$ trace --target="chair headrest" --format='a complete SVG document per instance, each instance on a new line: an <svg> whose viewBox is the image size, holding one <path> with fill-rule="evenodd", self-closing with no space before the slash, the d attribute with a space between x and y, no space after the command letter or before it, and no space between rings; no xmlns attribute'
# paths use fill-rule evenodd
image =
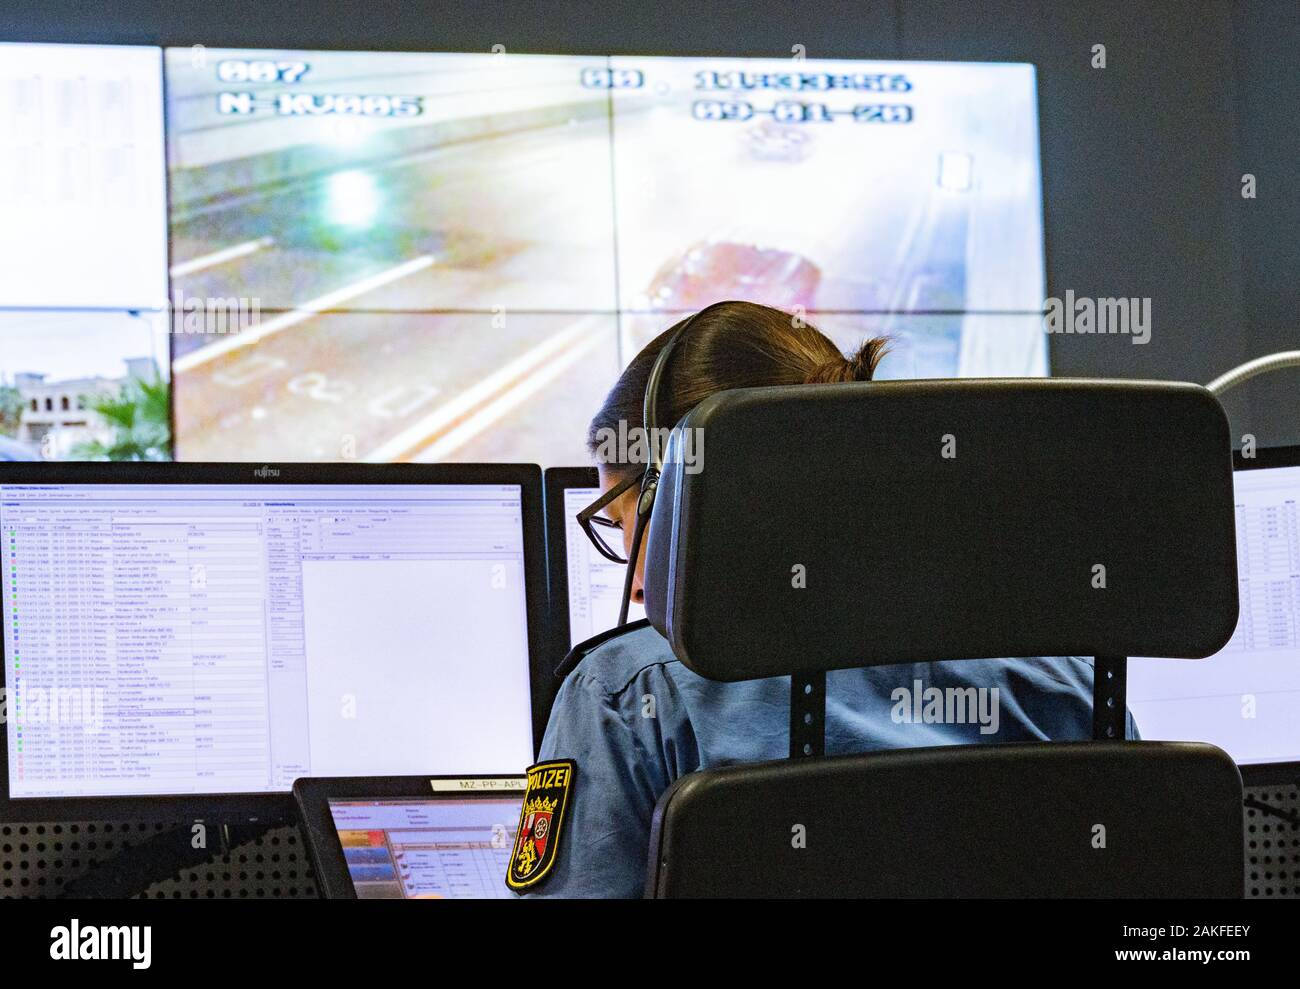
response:
<svg viewBox="0 0 1300 989"><path fill-rule="evenodd" d="M645 594L648 617L683 663L702 676L725 681L830 669L946 659L1071 655L1203 657L1220 650L1235 629L1238 612L1233 485L1228 421L1218 401L1200 385L1037 378L858 383L745 389L716 394L694 409L674 431L648 532Z"/></svg>

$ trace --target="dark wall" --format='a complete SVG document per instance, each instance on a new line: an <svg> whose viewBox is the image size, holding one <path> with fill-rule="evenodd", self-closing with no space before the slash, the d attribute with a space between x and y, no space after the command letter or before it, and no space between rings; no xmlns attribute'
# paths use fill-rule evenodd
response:
<svg viewBox="0 0 1300 989"><path fill-rule="evenodd" d="M1051 293L1152 298L1152 342L1136 347L1128 337L1055 336L1051 341L1054 374L1173 378L1204 382L1250 357L1300 344L1297 166L1296 112L1300 102L1300 4L1293 0L1070 0L888 0L884 2L685 2L678 0L571 2L251 2L247 0L153 3L135 0L99 5L7 0L0 8L0 38L18 40L474 51L502 43L509 51L789 55L793 45L804 45L809 57L869 57L1031 61L1038 65L1049 279ZM1300 370L1254 381L1225 399L1236 432L1253 431L1263 444L1300 443ZM1241 175L1256 175L1258 199L1241 198ZM1106 68L1091 68L1092 45L1106 45Z"/></svg>
<svg viewBox="0 0 1300 989"><path fill-rule="evenodd" d="M1300 349L1300 126L1300 4L1293 0L1257 0L1233 6L1233 44L1238 91L1238 142L1242 171L1254 174L1258 182L1258 199L1240 202L1243 255L1243 324L1251 357L1286 349ZM1274 373L1243 386L1254 405L1249 420L1263 445L1300 444L1300 368Z"/></svg>

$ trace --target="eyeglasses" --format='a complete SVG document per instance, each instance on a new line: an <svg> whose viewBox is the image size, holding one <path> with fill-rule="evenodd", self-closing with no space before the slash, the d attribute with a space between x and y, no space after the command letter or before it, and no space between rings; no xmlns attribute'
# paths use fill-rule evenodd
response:
<svg viewBox="0 0 1300 989"><path fill-rule="evenodd" d="M641 474L634 474L629 477L603 494L597 500L577 514L576 519L584 532L600 554L612 562L623 564L628 562L622 551L622 539L618 539L614 545L607 541L604 534L612 530L622 530L622 524L601 513L603 509L629 489L641 481Z"/></svg>

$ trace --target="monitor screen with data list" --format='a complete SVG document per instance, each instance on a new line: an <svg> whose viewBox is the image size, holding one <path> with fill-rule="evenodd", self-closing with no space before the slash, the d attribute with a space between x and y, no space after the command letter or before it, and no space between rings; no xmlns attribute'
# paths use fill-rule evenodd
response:
<svg viewBox="0 0 1300 989"><path fill-rule="evenodd" d="M1263 782L1272 772L1293 780L1300 769L1300 734L1295 727L1300 716L1300 447L1259 451L1255 459L1238 456L1234 475L1240 615L1233 637L1220 652L1204 660L1135 659L1129 662L1128 702L1143 739L1186 740L1211 742L1226 751L1242 768L1247 780Z"/></svg>
<svg viewBox="0 0 1300 989"><path fill-rule="evenodd" d="M565 493L566 539L566 560L568 569L570 645L574 645L617 625L627 567L606 559L594 548L576 520L576 514L600 496L599 488L568 488ZM636 621L645 617L644 607L633 602L629 607L628 621Z"/></svg>
<svg viewBox="0 0 1300 989"><path fill-rule="evenodd" d="M534 756L531 612L538 607L539 489L536 467L329 468L330 483L294 481L321 472L313 466L195 465L172 473L197 483L159 482L156 467L139 470L131 483L112 483L127 473L94 465L67 465L44 472L23 464L24 477L0 473L5 674L7 795L11 807L28 801L236 794L287 794L299 776L522 770Z"/></svg>
<svg viewBox="0 0 1300 989"><path fill-rule="evenodd" d="M600 496L596 468L574 467L556 467L545 470L546 524L550 586L551 666L555 666L572 647L616 625L622 598L626 567L605 558L595 549L577 521L576 515ZM629 622L644 619L644 608L634 603L629 608ZM622 534L611 529L611 539L618 545Z"/></svg>

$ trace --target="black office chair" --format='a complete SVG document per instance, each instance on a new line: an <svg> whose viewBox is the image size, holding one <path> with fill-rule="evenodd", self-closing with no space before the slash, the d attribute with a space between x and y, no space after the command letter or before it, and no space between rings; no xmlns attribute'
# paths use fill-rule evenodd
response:
<svg viewBox="0 0 1300 989"><path fill-rule="evenodd" d="M1208 744L1124 741L1126 656L1201 658L1220 650L1235 628L1238 613L1233 494L1228 424L1219 402L1197 385L1055 379L899 382L749 389L714 395L679 425L704 431L704 470L688 474L672 443L649 530L646 595L648 617L687 668L716 681L791 675L790 760L707 770L681 778L659 801L652 830L647 890L649 896L1047 896L1240 897L1244 879L1241 777L1228 755ZM824 757L825 672L834 669L948 659L1080 655L1095 657L1094 741L955 746Z"/></svg>

